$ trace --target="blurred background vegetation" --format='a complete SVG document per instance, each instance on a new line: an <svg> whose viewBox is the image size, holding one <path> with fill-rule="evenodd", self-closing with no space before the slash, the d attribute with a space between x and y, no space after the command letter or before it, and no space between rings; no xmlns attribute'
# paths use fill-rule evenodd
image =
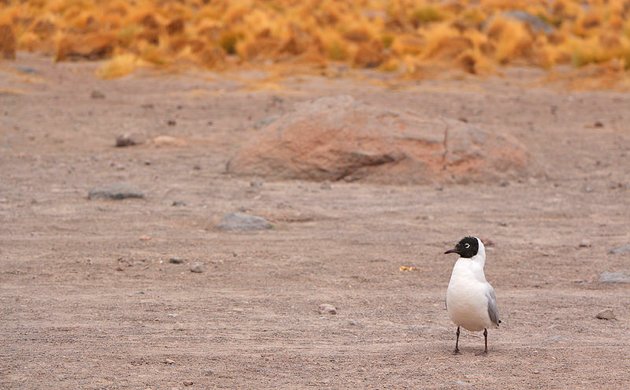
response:
<svg viewBox="0 0 630 390"><path fill-rule="evenodd" d="M523 65L549 69L559 65L596 67L610 73L627 76L630 69L630 0L522 0L434 1L400 0L141 0L38 0L24 1L0 0L0 58L13 59L19 50L48 54L56 61L107 60L97 73L104 78L124 76L139 67L182 68L199 67L215 70L268 66L284 66L288 69L321 69L334 62L357 68L372 68L411 78L426 78L447 69L470 74L493 74L504 65Z"/></svg>

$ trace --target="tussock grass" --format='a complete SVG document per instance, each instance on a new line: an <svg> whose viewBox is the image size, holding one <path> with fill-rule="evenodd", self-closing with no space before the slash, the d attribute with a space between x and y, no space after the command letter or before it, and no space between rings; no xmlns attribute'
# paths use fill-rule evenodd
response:
<svg viewBox="0 0 630 390"><path fill-rule="evenodd" d="M549 69L561 63L576 67L597 66L630 69L630 0L483 0L477 1L385 0L181 0L176 2L159 0L138 0L132 3L120 0L44 0L30 1L8 0L0 9L0 54L7 59L13 58L17 49L51 54L57 61L80 60L109 60L98 73L104 78L118 77L130 73L139 66L171 67L192 65L216 70L274 64L300 64L320 68L331 62L341 62L357 68L375 68L411 77L425 77L428 70L453 69L472 74L486 74L508 64L535 66Z"/></svg>

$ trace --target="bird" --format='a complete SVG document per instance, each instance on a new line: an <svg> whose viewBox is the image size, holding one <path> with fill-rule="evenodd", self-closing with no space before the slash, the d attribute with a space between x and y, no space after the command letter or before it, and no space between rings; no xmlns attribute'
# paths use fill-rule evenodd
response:
<svg viewBox="0 0 630 390"><path fill-rule="evenodd" d="M453 268L446 295L446 305L448 314L453 323L457 326L455 347L454 354L460 354L459 345L460 327L472 332L483 331L485 346L483 354L488 354L488 328L498 328L500 323L497 301L494 289L491 284L487 282L484 272L486 257L484 244L479 238L469 236L461 239L453 249L447 250L444 254L456 253L460 256Z"/></svg>

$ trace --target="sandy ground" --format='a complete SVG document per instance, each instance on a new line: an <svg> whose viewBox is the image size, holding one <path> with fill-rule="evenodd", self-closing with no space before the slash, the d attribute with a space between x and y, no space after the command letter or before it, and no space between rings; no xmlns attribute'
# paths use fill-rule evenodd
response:
<svg viewBox="0 0 630 390"><path fill-rule="evenodd" d="M4 389L338 388L382 388L623 389L630 381L630 284L599 283L601 271L630 273L630 254L609 254L609 249L630 243L630 95L611 92L570 92L544 85L527 70L512 70L506 76L483 80L408 82L387 88L362 78L297 77L261 89L257 72L226 76L195 74L157 76L145 73L110 82L93 78L94 64L52 64L46 59L23 55L16 62L0 64L0 387ZM463 119L484 128L516 135L528 148L533 161L530 175L518 181L467 185L381 186L360 182L331 184L331 190L311 182L263 182L261 187L224 173L226 161L264 118L283 112L302 99L344 93L370 103ZM489 334L490 354L475 356L483 347L483 335L464 332L460 343L463 355L452 356L455 332L444 307L445 290L455 258L441 254L468 233L492 240L485 272L497 291L503 325ZM250 233L224 233L214 227L224 214L239 210L263 216L275 223L273 230ZM149 138L164 134L186 139L188 146L113 148L115 135L135 131ZM147 199L115 201L86 199L90 188L114 182L128 182L145 192ZM337 315L320 314L317 307L324 302L337 306ZM594 315L610 307L618 320L599 320ZM206 265L203 273L190 273L189 264L198 261ZM172 256L184 258L185 264L169 264ZM414 271L400 272L400 265L417 267ZM93 91L100 91L105 98L91 98Z"/></svg>

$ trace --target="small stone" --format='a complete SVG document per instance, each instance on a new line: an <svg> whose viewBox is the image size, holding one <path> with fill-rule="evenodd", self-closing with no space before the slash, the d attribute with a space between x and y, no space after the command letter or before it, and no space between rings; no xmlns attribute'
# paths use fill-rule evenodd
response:
<svg viewBox="0 0 630 390"><path fill-rule="evenodd" d="M200 262L195 262L190 265L190 271L194 273L200 273L204 272L205 268L204 264Z"/></svg>
<svg viewBox="0 0 630 390"><path fill-rule="evenodd" d="M100 187L96 187L90 190L88 194L88 199L103 199L120 200L130 198L143 198L145 197L144 193L133 187L127 184L123 183L115 183L107 185Z"/></svg>
<svg viewBox="0 0 630 390"><path fill-rule="evenodd" d="M464 381L459 380L455 382L456 385L462 387L469 387L473 386L471 384Z"/></svg>
<svg viewBox="0 0 630 390"><path fill-rule="evenodd" d="M581 248L587 248L592 246L589 240L584 239L580 241L579 246Z"/></svg>
<svg viewBox="0 0 630 390"><path fill-rule="evenodd" d="M612 249L608 252L611 254L621 254L630 253L630 244L628 244L615 248Z"/></svg>
<svg viewBox="0 0 630 390"><path fill-rule="evenodd" d="M616 318L612 310L610 309L607 309L600 311L596 316L597 319L612 320L616 319Z"/></svg>
<svg viewBox="0 0 630 390"><path fill-rule="evenodd" d="M603 283L630 283L630 276L623 274L625 273L619 272L609 272L605 271L600 274L599 281Z"/></svg>
<svg viewBox="0 0 630 390"><path fill-rule="evenodd" d="M180 264L184 263L184 259L177 257L172 257L169 259L169 263L176 264Z"/></svg>
<svg viewBox="0 0 630 390"><path fill-rule="evenodd" d="M170 120L168 120L167 123L168 126L174 126L176 125L176 121L172 119Z"/></svg>
<svg viewBox="0 0 630 390"><path fill-rule="evenodd" d="M183 381L183 385L186 386L192 386L194 384L193 381Z"/></svg>
<svg viewBox="0 0 630 390"><path fill-rule="evenodd" d="M161 135L154 138L153 141L154 144L159 147L164 146L184 146L186 145L186 141L175 137L165 135Z"/></svg>
<svg viewBox="0 0 630 390"><path fill-rule="evenodd" d="M325 190L331 190L332 188L332 186L330 182L329 181L325 181L321 183L320 188L320 189Z"/></svg>
<svg viewBox="0 0 630 390"><path fill-rule="evenodd" d="M597 128L601 128L605 126L604 125L601 121L596 121L593 125L593 127Z"/></svg>
<svg viewBox="0 0 630 390"><path fill-rule="evenodd" d="M255 129L260 129L265 127L269 125L275 121L279 118L277 115L273 115L275 116L270 116L262 119L253 124Z"/></svg>
<svg viewBox="0 0 630 390"><path fill-rule="evenodd" d="M251 231L272 229L273 225L263 217L237 212L235 213L230 213L225 215L217 227L221 230L228 231Z"/></svg>
<svg viewBox="0 0 630 390"><path fill-rule="evenodd" d="M174 207L177 207L186 206L186 203L183 201L173 201L171 205Z"/></svg>
<svg viewBox="0 0 630 390"><path fill-rule="evenodd" d="M501 187L505 187L509 186L510 182L509 184L509 181L504 180L500 182L499 185Z"/></svg>
<svg viewBox="0 0 630 390"><path fill-rule="evenodd" d="M337 314L337 310L336 307L330 304L320 304L318 310L320 314L333 314L331 315Z"/></svg>
<svg viewBox="0 0 630 390"><path fill-rule="evenodd" d="M127 133L125 133L116 137L115 144L116 147L124 147L138 145L142 143L143 143L143 141L139 135Z"/></svg>
<svg viewBox="0 0 630 390"><path fill-rule="evenodd" d="M358 326L359 324L359 322L355 320L349 320L348 324L352 326Z"/></svg>
<svg viewBox="0 0 630 390"><path fill-rule="evenodd" d="M27 74L38 74L39 72L34 68L26 66L19 66L15 68L19 71L19 72Z"/></svg>
<svg viewBox="0 0 630 390"><path fill-rule="evenodd" d="M255 179L251 181L250 182L250 187L253 188L260 188L263 186L264 182L260 179Z"/></svg>
<svg viewBox="0 0 630 390"><path fill-rule="evenodd" d="M105 94L102 92L97 90L93 90L91 93L91 98L94 99L103 99L105 98Z"/></svg>
<svg viewBox="0 0 630 390"><path fill-rule="evenodd" d="M175 361L171 359L165 359L164 362L165 364L172 365L176 362Z"/></svg>

